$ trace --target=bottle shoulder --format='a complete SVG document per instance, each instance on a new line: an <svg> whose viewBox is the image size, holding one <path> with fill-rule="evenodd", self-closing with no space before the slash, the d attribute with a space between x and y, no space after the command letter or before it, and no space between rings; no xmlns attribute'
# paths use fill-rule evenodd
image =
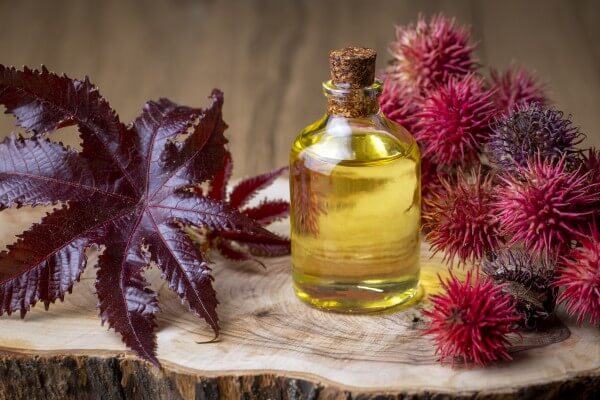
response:
<svg viewBox="0 0 600 400"><path fill-rule="evenodd" d="M379 163L401 158L409 158L417 161L420 157L418 146L413 136L405 128L386 118L380 113L366 118L348 118L325 115L302 130L295 140L292 146L292 158L297 158L302 155L320 159L324 161L347 164L362 164Z"/></svg>

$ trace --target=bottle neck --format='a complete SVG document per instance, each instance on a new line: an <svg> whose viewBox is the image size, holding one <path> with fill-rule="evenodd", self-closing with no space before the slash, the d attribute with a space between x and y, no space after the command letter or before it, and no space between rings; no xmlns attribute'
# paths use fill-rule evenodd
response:
<svg viewBox="0 0 600 400"><path fill-rule="evenodd" d="M323 82L323 90L327 98L327 107L329 115L349 118L358 118L367 117L378 113L379 109L378 98L382 90L382 83L376 80L371 86L355 88L356 87L336 85L330 81Z"/></svg>
<svg viewBox="0 0 600 400"><path fill-rule="evenodd" d="M351 118L364 118L379 112L379 96L383 88L381 82L375 81L371 86L355 88L357 87L336 85L330 81L323 82L323 91L327 99L327 113L333 116Z"/></svg>

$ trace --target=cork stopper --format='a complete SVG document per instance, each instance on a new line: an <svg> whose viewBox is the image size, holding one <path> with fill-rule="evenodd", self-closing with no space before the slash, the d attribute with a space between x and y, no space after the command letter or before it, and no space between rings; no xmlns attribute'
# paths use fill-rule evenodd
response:
<svg viewBox="0 0 600 400"><path fill-rule="evenodd" d="M381 90L381 85L375 85L376 51L370 48L348 47L340 50L332 50L329 55L330 61L331 81L323 84L328 104L328 111L330 115L352 118L364 117L376 113L379 108L377 99Z"/></svg>
<svg viewBox="0 0 600 400"><path fill-rule="evenodd" d="M333 50L329 53L331 77L332 81L335 85L349 85L354 88L363 87L367 87L374 84L376 64L376 51L370 48L352 47L346 47L345 49Z"/></svg>

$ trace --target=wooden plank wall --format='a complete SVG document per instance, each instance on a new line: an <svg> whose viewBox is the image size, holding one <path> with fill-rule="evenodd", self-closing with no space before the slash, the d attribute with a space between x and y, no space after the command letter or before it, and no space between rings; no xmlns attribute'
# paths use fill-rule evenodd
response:
<svg viewBox="0 0 600 400"><path fill-rule="evenodd" d="M535 69L548 84L555 105L571 114L588 135L588 144L600 147L600 2L593 0L565 1L551 0L456 1L372 0L309 0L287 1L278 0L202 1L183 0L145 1L104 0L2 1L0 5L0 63L19 66L45 64L52 70L78 77L88 74L125 121L133 120L146 100L164 96L185 104L203 105L211 88L220 87L226 94L225 116L230 126L229 135L236 165L235 176L255 173L286 163L289 145L299 129L319 116L325 108L319 85L327 76L327 53L329 49L353 44L375 47L380 55L380 66L385 62L387 44L393 37L394 25L414 21L419 13L426 15L442 12L472 26L473 34L479 41L478 56L483 63L504 67L515 61ZM15 129L12 117L0 117L0 137ZM76 143L72 130L60 136L68 143Z"/></svg>

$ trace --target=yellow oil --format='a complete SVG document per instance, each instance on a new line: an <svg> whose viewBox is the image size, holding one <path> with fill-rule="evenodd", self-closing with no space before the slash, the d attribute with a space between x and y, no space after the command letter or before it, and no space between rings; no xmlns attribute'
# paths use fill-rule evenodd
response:
<svg viewBox="0 0 600 400"><path fill-rule="evenodd" d="M406 130L396 135L383 129L375 129L368 124L335 123L325 117L309 127L297 138L292 147L290 168L292 209L291 221L292 247L292 270L295 290L300 299L314 306L334 311L363 313L377 311L407 302L417 296L419 279L420 199L420 157L418 147Z"/></svg>

